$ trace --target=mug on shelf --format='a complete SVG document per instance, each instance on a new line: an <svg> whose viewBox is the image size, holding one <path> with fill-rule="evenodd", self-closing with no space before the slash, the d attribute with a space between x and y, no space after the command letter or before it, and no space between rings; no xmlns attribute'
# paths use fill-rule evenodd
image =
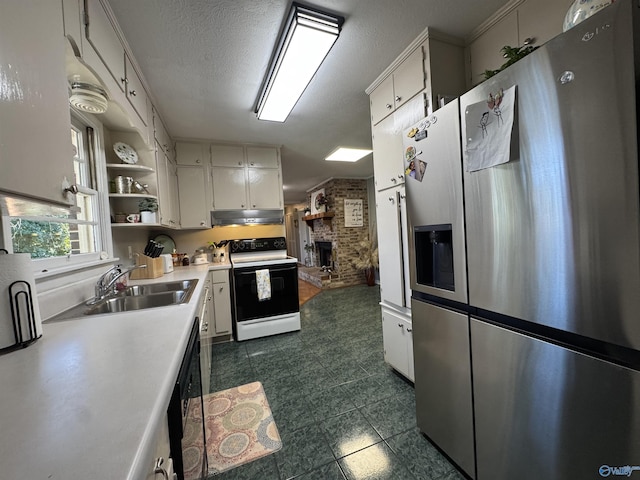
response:
<svg viewBox="0 0 640 480"><path fill-rule="evenodd" d="M134 213L127 215L126 220L129 223L139 223L140 221L140 214L136 213Z"/></svg>

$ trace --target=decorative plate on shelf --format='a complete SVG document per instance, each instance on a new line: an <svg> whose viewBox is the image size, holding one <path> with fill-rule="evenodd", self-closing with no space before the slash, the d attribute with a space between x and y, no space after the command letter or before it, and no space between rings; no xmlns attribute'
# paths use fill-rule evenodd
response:
<svg viewBox="0 0 640 480"><path fill-rule="evenodd" d="M174 241L170 236L161 234L161 235L156 236L153 240L157 243L164 245L163 253L173 253L176 248L176 245Z"/></svg>
<svg viewBox="0 0 640 480"><path fill-rule="evenodd" d="M138 161L138 156L136 151L130 146L122 142L116 142L113 147L116 154L124 163L131 164L136 164Z"/></svg>

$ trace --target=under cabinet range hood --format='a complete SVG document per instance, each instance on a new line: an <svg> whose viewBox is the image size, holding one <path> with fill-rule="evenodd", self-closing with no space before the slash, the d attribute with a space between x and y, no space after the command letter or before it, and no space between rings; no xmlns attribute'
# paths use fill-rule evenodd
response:
<svg viewBox="0 0 640 480"><path fill-rule="evenodd" d="M284 211L277 209L273 210L269 209L263 210L217 210L211 212L211 219L212 227L218 226L241 225L253 225L284 224Z"/></svg>

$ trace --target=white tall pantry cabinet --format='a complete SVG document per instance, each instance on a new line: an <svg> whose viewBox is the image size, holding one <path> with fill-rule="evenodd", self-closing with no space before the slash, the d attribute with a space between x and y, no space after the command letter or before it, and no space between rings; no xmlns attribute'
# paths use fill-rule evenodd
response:
<svg viewBox="0 0 640 480"><path fill-rule="evenodd" d="M440 100L455 97L464 92L465 87L464 42L426 28L366 91L370 95L378 241L380 261L380 281L385 361L410 380L414 380L413 348L410 297L408 241L405 184L402 136L403 131L436 109Z"/></svg>

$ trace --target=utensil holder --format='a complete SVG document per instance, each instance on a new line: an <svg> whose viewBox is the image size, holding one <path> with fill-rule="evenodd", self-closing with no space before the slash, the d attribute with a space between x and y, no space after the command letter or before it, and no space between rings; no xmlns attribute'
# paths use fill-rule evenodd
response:
<svg viewBox="0 0 640 480"><path fill-rule="evenodd" d="M139 253L136 258L136 265L146 265L146 268L138 268L131 271L128 277L132 280L157 278L163 276L164 272L163 263L161 257L153 258Z"/></svg>

